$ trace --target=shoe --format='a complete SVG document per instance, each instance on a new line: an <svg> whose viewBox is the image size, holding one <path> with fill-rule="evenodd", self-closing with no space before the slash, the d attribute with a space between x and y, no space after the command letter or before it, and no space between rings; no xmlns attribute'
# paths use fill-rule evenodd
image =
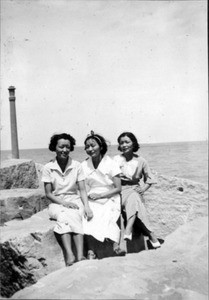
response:
<svg viewBox="0 0 209 300"><path fill-rule="evenodd" d="M114 252L114 256L125 256L126 255L126 251L121 249L122 248L117 248L113 250Z"/></svg>
<svg viewBox="0 0 209 300"><path fill-rule="evenodd" d="M132 240L132 233L128 235L124 234L124 240Z"/></svg>
<svg viewBox="0 0 209 300"><path fill-rule="evenodd" d="M96 254L91 250L89 250L87 256L88 261L89 260L96 259Z"/></svg>
<svg viewBox="0 0 209 300"><path fill-rule="evenodd" d="M68 267L69 267L73 265L75 261L75 257L73 257L73 259L69 261L68 261L65 263L67 268Z"/></svg>
<svg viewBox="0 0 209 300"><path fill-rule="evenodd" d="M82 258L81 256L81 258L77 260L77 262L82 261L87 259L87 258L83 256Z"/></svg>
<svg viewBox="0 0 209 300"><path fill-rule="evenodd" d="M150 240L149 240L152 246L152 247L156 249L161 247L161 245L159 241L155 242L153 242Z"/></svg>
<svg viewBox="0 0 209 300"><path fill-rule="evenodd" d="M67 262L66 263L66 267L68 267L74 264L75 262L75 258L74 260Z"/></svg>

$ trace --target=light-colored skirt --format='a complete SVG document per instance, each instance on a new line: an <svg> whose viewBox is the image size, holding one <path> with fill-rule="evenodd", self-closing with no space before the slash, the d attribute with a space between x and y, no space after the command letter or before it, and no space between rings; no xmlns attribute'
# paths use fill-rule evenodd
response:
<svg viewBox="0 0 209 300"><path fill-rule="evenodd" d="M135 186L122 186L122 209L124 209L126 213L127 220L131 218L133 215L137 215L137 219L138 217L144 224L149 230L149 223L146 211L144 204L144 200L142 195L141 195L136 191L134 189Z"/></svg>
<svg viewBox="0 0 209 300"><path fill-rule="evenodd" d="M68 202L74 203L78 205L79 209L74 209L65 207L62 205L53 203L49 205L48 209L49 217L52 219L56 220L56 223L54 228L54 232L61 234L70 233L70 232L78 234L83 234L82 218L83 218L84 211L82 202L79 196L77 195L63 195L62 200L64 196L64 200L66 203L70 203Z"/></svg>
<svg viewBox="0 0 209 300"><path fill-rule="evenodd" d="M119 242L120 236L120 229L117 224L118 219L121 211L120 197L121 196L117 195L113 197L108 199L101 199L104 200L100 202L94 201L89 201L89 205L93 213L93 218L88 222L85 217L83 220L84 234L91 235L96 239L102 242L107 238L113 240L111 241Z"/></svg>

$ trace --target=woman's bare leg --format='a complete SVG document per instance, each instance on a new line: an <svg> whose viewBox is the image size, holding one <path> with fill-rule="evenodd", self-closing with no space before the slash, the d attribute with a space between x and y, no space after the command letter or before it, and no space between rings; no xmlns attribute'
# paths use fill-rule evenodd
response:
<svg viewBox="0 0 209 300"><path fill-rule="evenodd" d="M77 260L79 261L83 259L84 258L83 251L83 235L81 234L73 234L73 239L76 247L77 253Z"/></svg>
<svg viewBox="0 0 209 300"><path fill-rule="evenodd" d="M62 234L61 236L61 240L63 247L64 255L66 266L68 266L74 263L75 259L74 255L72 251L71 237L71 233L65 233L67 234Z"/></svg>
<svg viewBox="0 0 209 300"><path fill-rule="evenodd" d="M148 236L151 241L155 243L159 241L158 240L154 232L150 231L141 220L137 218L136 223L136 224L140 229L142 231L143 235Z"/></svg>
<svg viewBox="0 0 209 300"><path fill-rule="evenodd" d="M134 223L136 218L136 214L132 216L127 220L127 222L125 230L125 235L129 236L130 235L132 234L133 228Z"/></svg>
<svg viewBox="0 0 209 300"><path fill-rule="evenodd" d="M154 232L150 232L149 237L151 241L155 243L159 241L158 240Z"/></svg>
<svg viewBox="0 0 209 300"><path fill-rule="evenodd" d="M160 243L154 232L153 232L147 228L143 222L139 219L137 217L136 224L139 228L141 231L143 235L148 236L151 243L154 248L158 248L160 247Z"/></svg>

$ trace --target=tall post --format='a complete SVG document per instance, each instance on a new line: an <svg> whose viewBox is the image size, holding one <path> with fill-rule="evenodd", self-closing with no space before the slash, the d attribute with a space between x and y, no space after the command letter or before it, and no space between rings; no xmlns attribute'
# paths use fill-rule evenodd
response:
<svg viewBox="0 0 209 300"><path fill-rule="evenodd" d="M9 92L10 110L10 117L11 131L11 135L12 153L12 158L19 158L18 138L17 131L16 111L15 102L16 99L15 94L15 87L13 86L11 86L8 88Z"/></svg>

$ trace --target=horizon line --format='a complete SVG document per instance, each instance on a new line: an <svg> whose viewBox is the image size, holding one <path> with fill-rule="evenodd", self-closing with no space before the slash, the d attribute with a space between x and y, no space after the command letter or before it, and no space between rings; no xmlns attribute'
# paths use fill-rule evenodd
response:
<svg viewBox="0 0 209 300"><path fill-rule="evenodd" d="M180 141L164 142L158 142L142 143L138 143L141 145L154 145L167 144L171 144L188 143L196 143L200 142L204 143L208 143L208 140L206 139L204 140L187 141ZM48 147L40 147L42 148L36 147L38 148L34 147L36 148L22 148L20 149L19 147L19 151L24 150L44 149L48 149ZM12 151L12 149L1 149L0 151ZM117 144L109 144L109 147L113 146L117 146ZM75 145L75 148L79 147L83 147L83 145ZM108 140L107 143L108 145Z"/></svg>

